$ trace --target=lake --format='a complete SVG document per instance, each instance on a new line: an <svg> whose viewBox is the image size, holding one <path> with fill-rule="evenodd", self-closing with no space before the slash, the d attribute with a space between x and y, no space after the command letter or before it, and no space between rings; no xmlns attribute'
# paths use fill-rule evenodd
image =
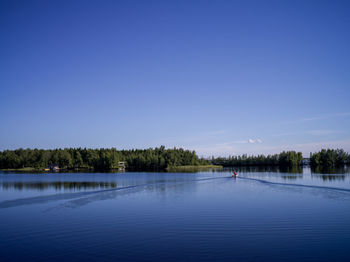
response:
<svg viewBox="0 0 350 262"><path fill-rule="evenodd" d="M308 168L286 172L274 169L247 168L239 170L239 178L232 178L230 170L213 171L194 173L53 173L49 174L9 173L0 173L0 261L350 261L350 173L348 169L326 173L314 173Z"/></svg>

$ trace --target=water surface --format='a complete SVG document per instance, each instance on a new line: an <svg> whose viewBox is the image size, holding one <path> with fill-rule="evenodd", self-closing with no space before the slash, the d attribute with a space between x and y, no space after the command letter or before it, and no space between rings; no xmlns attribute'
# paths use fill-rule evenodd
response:
<svg viewBox="0 0 350 262"><path fill-rule="evenodd" d="M348 171L316 173L306 169L286 172L274 169L241 169L238 178L231 178L231 171L189 173L78 173L30 174L0 173L0 261L191 261L350 261L348 250L350 246L350 175Z"/></svg>

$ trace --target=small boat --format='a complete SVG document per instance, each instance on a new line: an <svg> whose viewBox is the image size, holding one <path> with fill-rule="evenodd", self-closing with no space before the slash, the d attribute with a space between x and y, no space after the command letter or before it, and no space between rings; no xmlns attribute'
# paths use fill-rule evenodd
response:
<svg viewBox="0 0 350 262"><path fill-rule="evenodd" d="M238 175L234 170L232 177L238 177Z"/></svg>

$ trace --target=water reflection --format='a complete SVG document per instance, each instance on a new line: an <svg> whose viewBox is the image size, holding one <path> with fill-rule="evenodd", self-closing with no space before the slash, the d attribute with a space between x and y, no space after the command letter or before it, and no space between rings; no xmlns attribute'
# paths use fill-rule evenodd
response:
<svg viewBox="0 0 350 262"><path fill-rule="evenodd" d="M285 180L296 180L303 177L301 176L303 175L281 175L281 178Z"/></svg>
<svg viewBox="0 0 350 262"><path fill-rule="evenodd" d="M235 170L236 172L241 173L282 173L299 174L303 174L303 169L301 166L289 167L269 166L241 166L239 167L230 167L224 168L220 170L213 170L213 172L226 172Z"/></svg>
<svg viewBox="0 0 350 262"><path fill-rule="evenodd" d="M279 172L284 173L302 174L303 174L303 168L300 166L294 166L292 167L283 167L279 168Z"/></svg>
<svg viewBox="0 0 350 262"><path fill-rule="evenodd" d="M304 174L267 172L263 173L242 173L235 179L231 177L232 173L206 173L190 174L162 173L88 174L21 175L0 175L0 248L3 261L18 261L33 260L38 257L46 261L141 261L229 261L233 258L238 261L321 261L347 261L346 245L349 241L350 228L349 224L350 214L350 188L344 188L349 181L339 183L322 181L321 177L313 180L308 169L304 169ZM13 192L3 189L6 184L13 189L15 184L21 184L26 191L25 186L36 184L53 186L57 184L63 188L64 184L99 185L103 180L103 184L115 184L116 188L90 190L77 192L28 192ZM271 259L271 247L277 259ZM282 181L283 177L291 181ZM291 180L298 178L298 183Z"/></svg>
<svg viewBox="0 0 350 262"><path fill-rule="evenodd" d="M336 180L340 181L345 180L346 176L347 175L339 175L341 174L335 175L336 174L332 175L318 174L312 174L313 177L321 178L324 181L336 181Z"/></svg>
<svg viewBox="0 0 350 262"><path fill-rule="evenodd" d="M319 166L315 167L311 167L311 173L322 174L343 174L350 173L350 168L349 166L337 167L324 167Z"/></svg>
<svg viewBox="0 0 350 262"><path fill-rule="evenodd" d="M41 191L48 189L65 190L76 190L97 189L101 189L116 188L118 183L112 182L79 182L73 181L75 182L65 181L55 181L53 182L4 182L0 183L0 188L6 190L13 189L20 190L33 190L33 189Z"/></svg>
<svg viewBox="0 0 350 262"><path fill-rule="evenodd" d="M307 167L300 166L290 167L268 166L242 166L240 167L229 167L221 169L213 170L213 172L226 172L235 170L236 172L243 173L278 173L301 174L309 173L314 174L328 174L326 175L335 174L337 175L342 174L350 174L350 166L338 167L311 167L307 166Z"/></svg>
<svg viewBox="0 0 350 262"><path fill-rule="evenodd" d="M204 182L222 180L233 179L229 176L223 177L201 178L196 179L184 176L185 179L167 180L160 180L157 182L149 182L140 184L117 187L92 191L47 195L42 195L31 197L8 200L0 202L0 209L27 205L40 204L62 200L68 201L61 206L73 208L82 206L92 202L110 199L114 199L119 196L126 195L137 192L144 191L148 194L153 193L159 193L165 198L167 193L182 195L187 192L194 192L198 182Z"/></svg>

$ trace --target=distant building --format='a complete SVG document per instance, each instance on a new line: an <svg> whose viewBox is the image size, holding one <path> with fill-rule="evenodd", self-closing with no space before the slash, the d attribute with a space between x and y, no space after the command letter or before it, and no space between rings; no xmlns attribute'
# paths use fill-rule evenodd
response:
<svg viewBox="0 0 350 262"><path fill-rule="evenodd" d="M54 164L53 164L49 165L49 167L50 171L57 172L60 170L58 165Z"/></svg>
<svg viewBox="0 0 350 262"><path fill-rule="evenodd" d="M304 165L310 165L310 158L303 158L301 164Z"/></svg>
<svg viewBox="0 0 350 262"><path fill-rule="evenodd" d="M125 162L124 161L120 161L118 164L118 171L120 171L124 172L125 170Z"/></svg>

